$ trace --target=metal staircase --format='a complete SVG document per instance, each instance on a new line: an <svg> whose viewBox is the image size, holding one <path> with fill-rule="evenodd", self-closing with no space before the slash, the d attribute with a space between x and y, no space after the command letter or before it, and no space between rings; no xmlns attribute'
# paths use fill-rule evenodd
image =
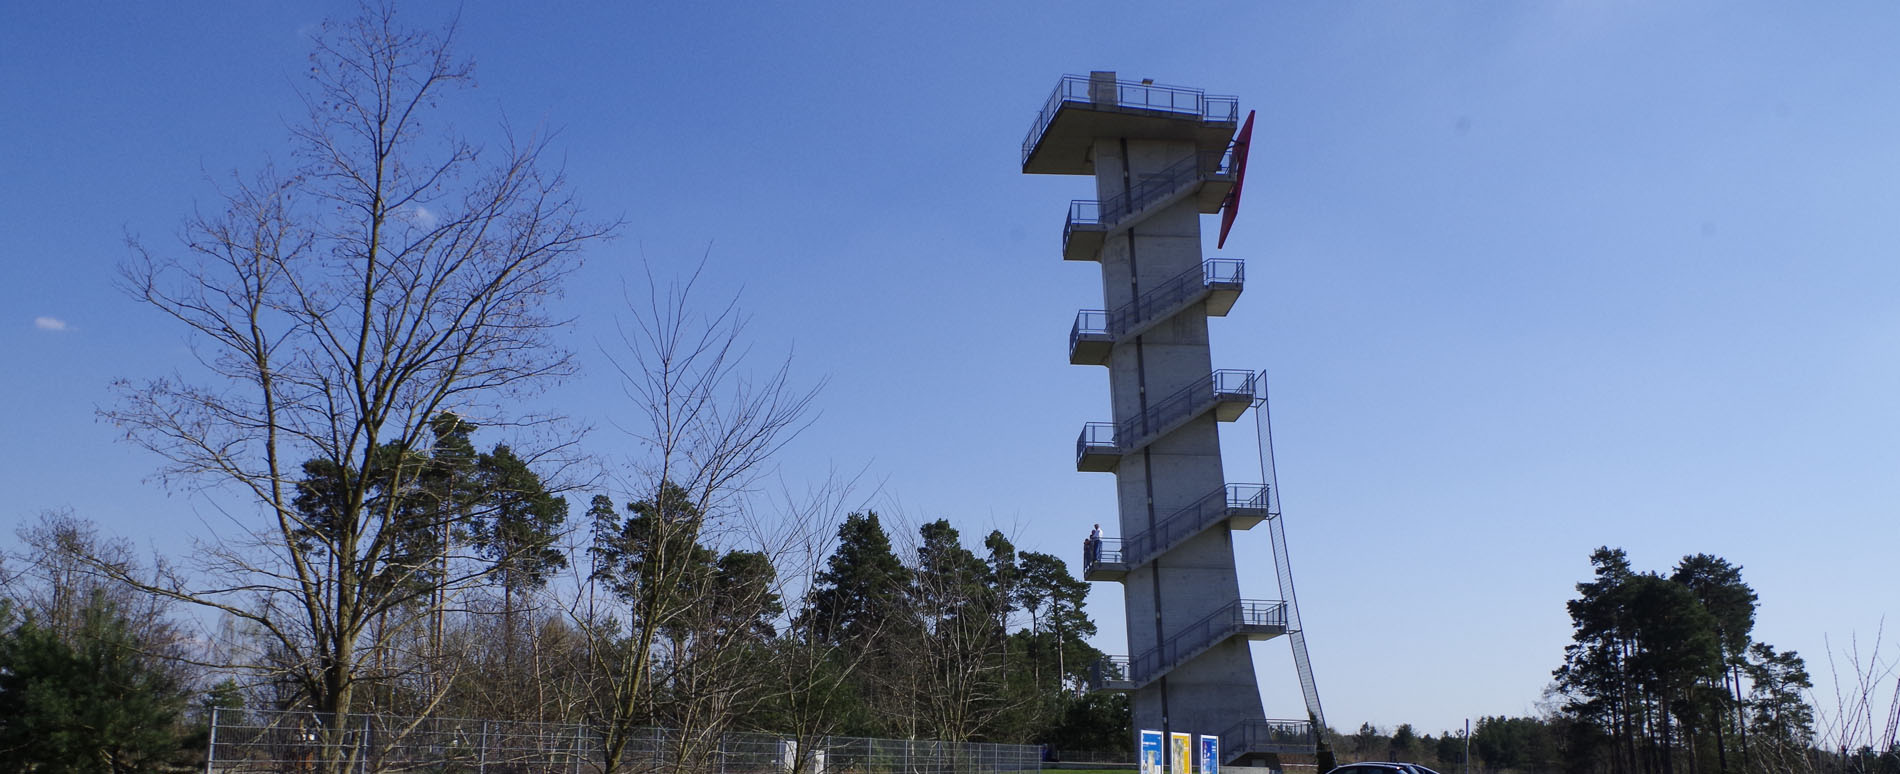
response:
<svg viewBox="0 0 1900 774"><path fill-rule="evenodd" d="M1072 200L1068 210L1063 232L1063 259L1075 261L1099 261L1103 240L1121 227L1139 222L1142 216L1192 195L1201 214L1217 213L1235 184L1232 146L1225 151L1195 154L1133 184L1128 192L1103 200Z"/></svg>
<svg viewBox="0 0 1900 774"><path fill-rule="evenodd" d="M1118 424L1096 422L1086 423L1076 443L1077 470L1084 472L1112 472L1118 467L1123 456L1137 452L1184 425L1210 412L1221 422L1236 421L1255 401L1256 376L1252 371L1221 369L1179 390L1174 394L1152 404L1148 410Z"/></svg>
<svg viewBox="0 0 1900 774"><path fill-rule="evenodd" d="M1142 334L1154 325L1171 318L1195 303L1206 303L1206 315L1214 317L1225 316L1237 300L1244 285L1244 263L1236 259L1209 259L1199 269L1185 272L1144 293L1140 298L1115 310L1083 310L1078 313L1070 335L1069 350L1071 365L1106 365L1114 344Z"/></svg>
<svg viewBox="0 0 1900 774"><path fill-rule="evenodd" d="M1249 640L1267 640L1287 633L1286 605L1278 600L1242 600L1232 601L1195 623L1183 628L1154 648L1119 663L1111 661L1099 662L1091 671L1104 677L1099 685L1092 679L1091 690L1136 690L1158 679L1179 665L1233 637L1239 636Z"/></svg>
<svg viewBox="0 0 1900 774"><path fill-rule="evenodd" d="M1270 509L1269 488L1258 484L1228 484L1194 503L1169 515L1150 529L1122 539L1105 538L1092 548L1085 543L1084 564L1084 579L1090 581L1121 581L1131 569L1139 568L1187 540L1215 526L1222 525L1235 530L1246 530L1275 515Z"/></svg>

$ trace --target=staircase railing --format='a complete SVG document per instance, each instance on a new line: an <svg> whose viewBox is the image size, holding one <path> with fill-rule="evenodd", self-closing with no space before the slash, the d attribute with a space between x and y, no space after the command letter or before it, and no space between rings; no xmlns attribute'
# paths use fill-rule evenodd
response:
<svg viewBox="0 0 1900 774"><path fill-rule="evenodd" d="M1149 682L1232 635L1251 629L1278 629L1283 633L1287 623L1285 603L1275 600L1243 600L1231 602L1166 639L1159 645L1131 659L1129 675L1136 687Z"/></svg>
<svg viewBox="0 0 1900 774"><path fill-rule="evenodd" d="M1311 754L1316 748L1316 738L1312 723L1302 720L1251 719L1242 721L1220 735L1223 762L1230 762L1248 753Z"/></svg>
<svg viewBox="0 0 1900 774"><path fill-rule="evenodd" d="M1071 352L1082 335L1106 336L1118 340L1132 330L1172 312L1189 300L1202 295L1218 285L1231 285L1238 290L1244 283L1244 262L1237 259L1209 259L1198 269L1191 269L1143 293L1140 297L1112 311L1083 310L1078 313L1070 338Z"/></svg>
<svg viewBox="0 0 1900 774"><path fill-rule="evenodd" d="M1259 510L1268 515L1270 504L1268 487L1256 484L1229 484L1195 502L1168 515L1152 528L1121 539L1103 538L1092 550L1088 540L1084 541L1084 572L1093 570L1099 563L1126 564L1129 570L1146 564L1184 540L1227 518L1237 509Z"/></svg>

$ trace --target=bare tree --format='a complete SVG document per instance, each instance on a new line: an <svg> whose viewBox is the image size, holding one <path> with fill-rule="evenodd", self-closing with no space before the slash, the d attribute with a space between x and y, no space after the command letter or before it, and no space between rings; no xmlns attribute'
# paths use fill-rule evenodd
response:
<svg viewBox="0 0 1900 774"><path fill-rule="evenodd" d="M417 623L419 604L439 590L464 588L495 570L492 562L445 562L418 547L440 525L411 505L432 442L430 420L451 411L491 427L548 420L507 414L519 400L572 371L571 358L549 334L565 323L547 312L582 248L613 229L583 220L560 175L542 168L545 139L508 137L504 147L485 149L425 123L442 96L469 83L471 68L451 53L453 27L433 32L404 27L386 3L319 33L311 59L308 121L292 130L300 167L287 177L268 170L224 193L222 210L188 220L176 258L134 241L135 258L122 271L128 292L187 330L199 361L192 375L117 383L118 405L102 412L134 442L162 456L165 480L239 495L253 507L233 509L233 531L200 548L201 566L142 586L249 621L282 655L282 667L319 713L350 713L373 655ZM326 478L322 508L299 507L313 464Z"/></svg>
<svg viewBox="0 0 1900 774"><path fill-rule="evenodd" d="M673 648L670 659L658 659L667 633L691 630L696 622L723 620L701 615L707 605L757 606L757 591L724 600L704 577L710 562L702 543L739 519L754 482L767 471L772 456L803 429L816 388L801 390L791 386L788 358L761 378L752 378L743 368L744 321L734 300L710 314L700 314L691 303L698 272L663 287L648 274L646 299L629 299L630 321L621 324L619 349L607 354L619 373L635 419L622 428L643 445L646 456L633 462L621 483L630 496L626 515L617 514L604 498L596 499L593 581L612 593L584 597L594 603L577 611L577 619L588 636L595 697L592 719L602 732L602 761L605 771L618 766L635 727L655 714L656 673L691 679L694 674L679 672L689 654L683 646ZM691 686L724 717L730 717L729 687L701 683ZM720 721L700 713L710 705L698 703L693 716L698 726L717 726ZM706 738L695 729L680 729L683 743L691 746Z"/></svg>
<svg viewBox="0 0 1900 774"><path fill-rule="evenodd" d="M182 684L189 684L197 678L188 667L187 639L171 619L168 601L115 581L95 568L102 564L112 568L112 574L149 577L149 570L139 566L129 542L102 537L92 523L65 510L46 510L33 522L17 528L16 535L27 550L18 558L22 568L13 579L17 591L0 582L0 589L13 592L23 611L35 618L40 627L55 632L62 640L72 644L80 643L88 610L103 602L125 621L130 633L147 655L163 662Z"/></svg>

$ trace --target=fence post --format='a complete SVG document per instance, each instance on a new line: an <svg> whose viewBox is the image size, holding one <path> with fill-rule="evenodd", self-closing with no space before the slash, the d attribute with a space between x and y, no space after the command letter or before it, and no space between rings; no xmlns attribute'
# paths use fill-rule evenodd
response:
<svg viewBox="0 0 1900 774"><path fill-rule="evenodd" d="M218 723L218 707L214 706L211 708L210 727L207 748L206 774L212 774L215 761L215 757Z"/></svg>
<svg viewBox="0 0 1900 774"><path fill-rule="evenodd" d="M486 757L488 738L489 721L483 720L481 728L480 739L478 749L478 774L485 774Z"/></svg>
<svg viewBox="0 0 1900 774"><path fill-rule="evenodd" d="M361 737L358 744L359 752L359 773L364 774L369 774L370 740L370 729L371 715L365 714L363 718Z"/></svg>

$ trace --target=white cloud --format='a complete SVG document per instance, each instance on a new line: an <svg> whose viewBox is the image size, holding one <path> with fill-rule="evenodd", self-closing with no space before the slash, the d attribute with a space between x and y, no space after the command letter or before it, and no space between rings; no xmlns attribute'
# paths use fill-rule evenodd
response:
<svg viewBox="0 0 1900 774"><path fill-rule="evenodd" d="M39 316L34 319L34 325L37 329L46 331L61 332L67 330L67 323L60 319L47 316Z"/></svg>
<svg viewBox="0 0 1900 774"><path fill-rule="evenodd" d="M410 219L415 223L426 229L434 228L439 220L438 215L422 205L412 205L407 213Z"/></svg>

